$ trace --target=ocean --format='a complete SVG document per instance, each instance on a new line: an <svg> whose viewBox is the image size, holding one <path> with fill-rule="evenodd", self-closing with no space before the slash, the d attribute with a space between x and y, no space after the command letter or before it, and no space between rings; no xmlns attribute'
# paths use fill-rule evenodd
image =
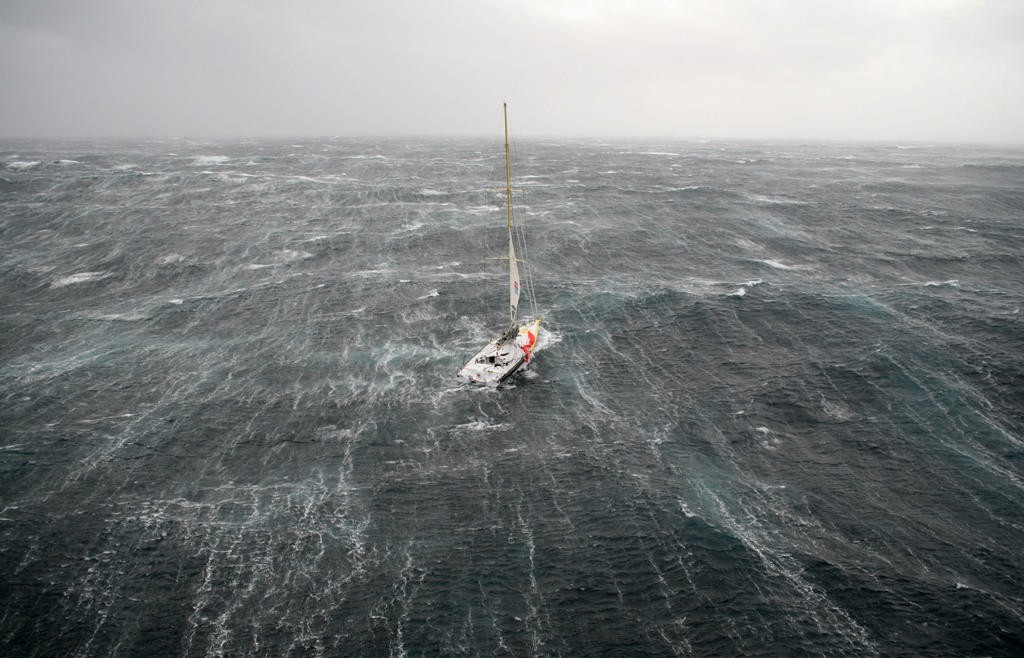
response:
<svg viewBox="0 0 1024 658"><path fill-rule="evenodd" d="M456 370L505 326L503 154L498 139L2 141L0 155L0 653L11 656L1022 656L1024 643L1024 149L971 146L714 141L525 139L513 142L516 211L527 235L542 331L530 369L498 390L458 384Z"/></svg>

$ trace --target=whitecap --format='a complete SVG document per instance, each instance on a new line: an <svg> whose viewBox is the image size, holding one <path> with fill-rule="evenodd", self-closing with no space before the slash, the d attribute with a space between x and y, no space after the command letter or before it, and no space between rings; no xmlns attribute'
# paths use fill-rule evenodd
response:
<svg viewBox="0 0 1024 658"><path fill-rule="evenodd" d="M310 253L305 251L301 251L289 249L286 249L275 252L276 259L279 262L290 262L298 260L305 260L315 257Z"/></svg>
<svg viewBox="0 0 1024 658"><path fill-rule="evenodd" d="M103 313L88 315L86 316L88 319L113 322L136 322L150 319L149 316L138 311L124 313Z"/></svg>
<svg viewBox="0 0 1024 658"><path fill-rule="evenodd" d="M538 337L537 342L533 350L534 354L540 352L555 344L562 342L563 338L562 334L550 329L542 322L541 326L541 330Z"/></svg>
<svg viewBox="0 0 1024 658"><path fill-rule="evenodd" d="M776 449L781 444L781 440L767 426L758 426L753 429L763 437L760 440L761 447L772 450Z"/></svg>
<svg viewBox="0 0 1024 658"><path fill-rule="evenodd" d="M677 498L677 504L679 505L680 509L687 518L693 518L697 516L697 514L693 512L687 503L681 498Z"/></svg>
<svg viewBox="0 0 1024 658"><path fill-rule="evenodd" d="M499 429L505 426L501 423L492 423L482 420L478 420L453 426L452 430L460 430L462 429L476 432Z"/></svg>
<svg viewBox="0 0 1024 658"><path fill-rule="evenodd" d="M11 169L22 170L29 169L37 166L41 164L39 161L13 161L8 163L7 162L7 167Z"/></svg>
<svg viewBox="0 0 1024 658"><path fill-rule="evenodd" d="M849 421L855 417L855 413L847 406L839 402L827 400L822 396L822 407L824 412L830 417L838 421Z"/></svg>
<svg viewBox="0 0 1024 658"><path fill-rule="evenodd" d="M478 205L476 206L468 206L462 211L468 214L489 214L494 212L500 208L498 206L490 205Z"/></svg>
<svg viewBox="0 0 1024 658"><path fill-rule="evenodd" d="M417 298L419 300L427 299L433 297L438 297L440 294L438 290L434 289L428 293Z"/></svg>
<svg viewBox="0 0 1024 658"><path fill-rule="evenodd" d="M269 268L297 261L313 258L313 254L308 252L289 249L283 249L273 253L272 263L253 263L245 265L243 269L252 270L257 270Z"/></svg>
<svg viewBox="0 0 1024 658"><path fill-rule="evenodd" d="M741 286L736 290L728 294L728 296L735 297L744 297L746 294L746 288Z"/></svg>
<svg viewBox="0 0 1024 658"><path fill-rule="evenodd" d="M98 271L96 272L83 272L55 279L50 286L52 288L58 288L81 283L98 281L109 277L112 273Z"/></svg>
<svg viewBox="0 0 1024 658"><path fill-rule="evenodd" d="M758 261L770 267L775 269L784 270L791 270L802 269L801 266L793 265L788 265L777 260L771 259L763 259Z"/></svg>
<svg viewBox="0 0 1024 658"><path fill-rule="evenodd" d="M337 179L331 176L319 178L302 175L295 175L286 177L287 180L299 181L320 184L328 184L335 181Z"/></svg>
<svg viewBox="0 0 1024 658"><path fill-rule="evenodd" d="M203 156L196 156L194 159L194 164L198 166L213 165L217 165L224 164L230 160L229 156L219 155L205 155Z"/></svg>
<svg viewBox="0 0 1024 658"><path fill-rule="evenodd" d="M772 196L752 193L746 195L747 199L757 204L772 205L806 205L806 202L801 201L779 196Z"/></svg>

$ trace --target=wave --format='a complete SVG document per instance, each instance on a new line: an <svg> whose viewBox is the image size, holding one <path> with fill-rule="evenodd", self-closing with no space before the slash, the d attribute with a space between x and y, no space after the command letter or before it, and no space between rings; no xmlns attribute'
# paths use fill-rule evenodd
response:
<svg viewBox="0 0 1024 658"><path fill-rule="evenodd" d="M650 156L661 157L681 157L680 153L664 151L632 151L630 152L626 152L623 154L634 155Z"/></svg>
<svg viewBox="0 0 1024 658"><path fill-rule="evenodd" d="M256 270L269 268L314 258L314 255L309 252L289 249L283 249L273 253L269 263L251 263L244 266L244 269L252 270Z"/></svg>
<svg viewBox="0 0 1024 658"><path fill-rule="evenodd" d="M112 322L136 322L150 320L151 316L140 311L131 311L124 313L103 313L87 314L82 316L83 319L90 320Z"/></svg>
<svg viewBox="0 0 1024 658"><path fill-rule="evenodd" d="M563 334L555 330L550 329L546 327L545 322L550 322L550 318L546 318L544 323L542 321L540 334L537 339L533 352L536 354L562 342L564 338Z"/></svg>
<svg viewBox="0 0 1024 658"><path fill-rule="evenodd" d="M52 281L50 285L51 288L59 288L84 283L95 282L111 277L113 273L100 271L88 271L58 278Z"/></svg>
<svg viewBox="0 0 1024 658"><path fill-rule="evenodd" d="M804 206L809 205L809 202L793 198L778 196L771 196L763 194L757 194L752 193L743 195L747 200L759 205L778 206Z"/></svg>
<svg viewBox="0 0 1024 658"><path fill-rule="evenodd" d="M230 157L223 155L202 155L193 157L194 165L199 166L221 165L231 161Z"/></svg>
<svg viewBox="0 0 1024 658"><path fill-rule="evenodd" d="M232 162L193 167L193 157L221 153L222 144L189 142L70 155L84 165L54 166L61 153L41 146L3 157L5 230L2 396L6 454L5 557L19 569L0 646L40 646L40 653L110 653L150 643L153 653L283 653L315 650L317 637L332 637L332 653L422 652L535 653L741 655L745 653L1010 655L1020 619L1015 574L1020 572L1020 395L1019 188L1009 174L960 170L946 160L922 173L864 159L823 173L817 147L778 147L790 160L739 165L734 151L708 165L690 144L665 143L685 156L677 160L638 156L558 145L547 148L528 171L549 176L529 199L530 254L543 322L531 366L504 390L460 386L453 373L501 328L507 293L501 273L505 222L483 172L450 165L451 143L416 151L381 143L393 159L353 160L345 154L378 146L339 140L325 159L285 159L288 141L224 147ZM949 209L932 220L867 210L865 206ZM264 189L216 181L236 168L270 181ZM169 612L177 618L153 635L132 622ZM165 179L109 171L130 160ZM820 213L772 203L790 198L813 203ZM10 160L43 162L25 173L4 166ZM427 198L423 188L452 189L451 198Z"/></svg>
<svg viewBox="0 0 1024 658"><path fill-rule="evenodd" d="M938 287L948 287L959 288L960 286L959 280L955 279L948 280L931 280L927 281L901 284L897 286L910 287L929 287L933 288Z"/></svg>
<svg viewBox="0 0 1024 658"><path fill-rule="evenodd" d="M176 253L171 253L163 256L157 259L157 263L160 265L168 265L177 264L185 261L185 257L183 255Z"/></svg>
<svg viewBox="0 0 1024 658"><path fill-rule="evenodd" d="M785 271L806 269L806 266L800 265L789 265L775 259L762 259L758 261L772 268Z"/></svg>

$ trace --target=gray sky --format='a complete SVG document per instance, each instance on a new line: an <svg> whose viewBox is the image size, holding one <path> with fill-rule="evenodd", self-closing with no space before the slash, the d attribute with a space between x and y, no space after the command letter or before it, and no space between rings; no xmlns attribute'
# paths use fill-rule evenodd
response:
<svg viewBox="0 0 1024 658"><path fill-rule="evenodd" d="M492 135L503 99L510 102L514 127L519 135L835 139L1024 144L1024 0L0 0L0 136L129 136Z"/></svg>

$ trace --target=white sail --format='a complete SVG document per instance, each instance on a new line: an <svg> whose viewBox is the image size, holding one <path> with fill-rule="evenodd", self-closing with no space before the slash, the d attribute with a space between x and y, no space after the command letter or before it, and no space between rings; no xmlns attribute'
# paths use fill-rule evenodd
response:
<svg viewBox="0 0 1024 658"><path fill-rule="evenodd" d="M511 232L509 234L509 286L510 318L510 324L514 324L516 320L519 300L521 292L521 286L515 250Z"/></svg>

